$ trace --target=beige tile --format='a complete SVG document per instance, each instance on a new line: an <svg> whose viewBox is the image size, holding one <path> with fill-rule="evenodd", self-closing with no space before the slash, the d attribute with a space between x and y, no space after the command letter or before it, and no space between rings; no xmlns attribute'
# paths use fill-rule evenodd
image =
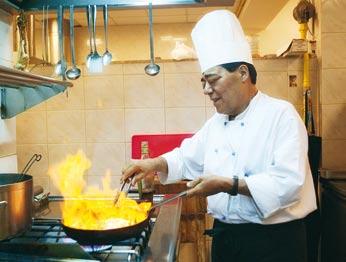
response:
<svg viewBox="0 0 346 262"><path fill-rule="evenodd" d="M102 73L91 73L87 70L85 66L83 66L83 70L84 76L96 76L113 75L122 75L123 73L123 65L121 64L111 64L107 66L102 67L104 68L103 69Z"/></svg>
<svg viewBox="0 0 346 262"><path fill-rule="evenodd" d="M321 52L322 67L323 69L330 68L345 68L346 66L346 49L344 48L346 40L346 32L344 33L323 33L321 37L321 42L322 46L321 47L323 51L324 52Z"/></svg>
<svg viewBox="0 0 346 262"><path fill-rule="evenodd" d="M290 86L288 82L288 100L288 101L292 103L293 104L303 104L304 102L303 80L303 76L301 71L288 71L288 81L290 76L296 76L297 78L296 83L297 85L296 86L294 85Z"/></svg>
<svg viewBox="0 0 346 262"><path fill-rule="evenodd" d="M103 190L103 185L102 181L103 177L102 175L98 176L96 176L88 175L86 180L87 182L87 186L97 187L101 190ZM121 176L111 176L111 180L110 185L111 189L113 189L114 190L119 188L120 186L120 180Z"/></svg>
<svg viewBox="0 0 346 262"><path fill-rule="evenodd" d="M26 112L30 112L45 111L47 108L47 102L42 102L34 106L27 110L26 111Z"/></svg>
<svg viewBox="0 0 346 262"><path fill-rule="evenodd" d="M132 146L131 142L127 142L126 144L125 142L125 163L126 165L130 164L132 157Z"/></svg>
<svg viewBox="0 0 346 262"><path fill-rule="evenodd" d="M86 148L85 144L82 144L79 143L75 144L50 144L48 145L49 165L50 167L54 167L64 161L68 155L72 155L76 154L79 150L82 150L86 155Z"/></svg>
<svg viewBox="0 0 346 262"><path fill-rule="evenodd" d="M322 135L324 139L345 139L346 137L346 106L343 104L336 104L334 105L323 105L322 110Z"/></svg>
<svg viewBox="0 0 346 262"><path fill-rule="evenodd" d="M205 96L203 93L201 84L200 79L200 74L193 74L173 74L165 76L165 107L188 107L205 106Z"/></svg>
<svg viewBox="0 0 346 262"><path fill-rule="evenodd" d="M164 63L164 66L165 74L172 74L181 73L196 73L201 74L201 70L198 61L182 61L180 62L168 62Z"/></svg>
<svg viewBox="0 0 346 262"><path fill-rule="evenodd" d="M124 142L124 109L115 109L113 110L106 110L90 111L86 111L86 130L87 142Z"/></svg>
<svg viewBox="0 0 346 262"><path fill-rule="evenodd" d="M77 143L85 141L85 115L84 111L51 111L47 113L48 135L48 143Z"/></svg>
<svg viewBox="0 0 346 262"><path fill-rule="evenodd" d="M322 167L326 169L333 169L346 170L346 156L345 152L346 144L346 139L341 139L343 140L323 140L322 143Z"/></svg>
<svg viewBox="0 0 346 262"><path fill-rule="evenodd" d="M84 108L84 94L83 77L77 80L73 81L73 87L69 88L63 93L61 93L51 98L47 101L47 110L79 110Z"/></svg>
<svg viewBox="0 0 346 262"><path fill-rule="evenodd" d="M50 180L48 176L48 175L44 176L38 176L34 178L33 182L34 186L42 186L43 189L45 193L51 192L50 191Z"/></svg>
<svg viewBox="0 0 346 262"><path fill-rule="evenodd" d="M195 132L201 128L204 123L206 119L205 114L205 107L197 107L195 108L167 108L166 113L166 133L178 133L191 132Z"/></svg>
<svg viewBox="0 0 346 262"><path fill-rule="evenodd" d="M129 109L125 110L126 132L126 142L130 142L132 135L143 133L144 134L163 133L165 128L164 127L164 112L163 108L158 108L156 109Z"/></svg>
<svg viewBox="0 0 346 262"><path fill-rule="evenodd" d="M346 69L324 69L323 71L322 69L322 74L321 81L322 79L321 94L321 98L324 104L341 103L346 103L346 93L344 85L345 82L346 84Z"/></svg>
<svg viewBox="0 0 346 262"><path fill-rule="evenodd" d="M125 76L124 79L125 106L127 108L136 108L143 107L147 108L158 107L163 107L164 97L163 79L163 75L161 75L154 77L149 76L145 75L132 75L130 76Z"/></svg>
<svg viewBox="0 0 346 262"><path fill-rule="evenodd" d="M48 158L47 145L45 144L34 144L30 145L17 145L17 156L18 166L18 170L20 173L33 155L34 154L41 154L42 156L41 160L37 162L35 161L31 168L29 169L28 174L32 175L35 181L35 177L40 177L45 176L47 175L48 167Z"/></svg>
<svg viewBox="0 0 346 262"><path fill-rule="evenodd" d="M52 178L49 178L49 185L50 191L50 195L55 196L60 196L62 195L56 184L54 183Z"/></svg>
<svg viewBox="0 0 346 262"><path fill-rule="evenodd" d="M88 173L89 176L104 176L108 170L110 171L112 176L121 176L121 171L125 164L125 143L87 143L87 157L91 160L92 164L91 168Z"/></svg>
<svg viewBox="0 0 346 262"><path fill-rule="evenodd" d="M287 71L287 68L288 64L287 59L255 59L257 60L253 60L255 68L256 68L257 72L265 72L267 71L272 72L283 71Z"/></svg>
<svg viewBox="0 0 346 262"><path fill-rule="evenodd" d="M88 109L106 109L124 107L124 101L123 76L94 76L92 77L84 77L85 91L85 107Z"/></svg>
<svg viewBox="0 0 346 262"><path fill-rule="evenodd" d="M288 79L287 72L261 72L258 77L257 87L263 92L271 96L278 98L287 100L288 98Z"/></svg>
<svg viewBox="0 0 346 262"><path fill-rule="evenodd" d="M17 144L38 143L47 143L47 121L46 112L42 111L37 112L25 112L18 115L16 119L17 121Z"/></svg>
<svg viewBox="0 0 346 262"><path fill-rule="evenodd" d="M285 59L287 59L288 67L288 71L303 71L304 67L304 59L301 57L289 57ZM318 62L316 58L312 57L310 57L309 62L309 67L311 68L309 69L314 71L318 69Z"/></svg>
<svg viewBox="0 0 346 262"><path fill-rule="evenodd" d="M124 67L124 75L134 75L132 74L139 75L146 75L145 72L144 68L149 64L147 63L128 63L123 65ZM161 77L164 72L163 69L163 65L162 63L154 62L160 66L160 73L156 76L152 77L150 77L154 79L159 77L160 75Z"/></svg>
<svg viewBox="0 0 346 262"><path fill-rule="evenodd" d="M321 14L323 14L323 18L321 21L321 28L322 32L346 32L346 18L345 14L346 6L346 2L342 0L335 0L331 1L321 1Z"/></svg>

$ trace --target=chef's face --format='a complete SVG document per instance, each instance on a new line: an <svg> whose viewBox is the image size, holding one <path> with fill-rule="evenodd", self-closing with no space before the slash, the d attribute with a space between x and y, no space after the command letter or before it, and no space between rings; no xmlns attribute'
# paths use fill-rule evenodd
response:
<svg viewBox="0 0 346 262"><path fill-rule="evenodd" d="M242 66L233 72L230 72L220 66L216 66L204 72L201 79L204 94L209 96L210 99L213 103L218 113L226 114L228 115L235 116L240 113L244 104L244 88L242 78L241 70L240 70Z"/></svg>

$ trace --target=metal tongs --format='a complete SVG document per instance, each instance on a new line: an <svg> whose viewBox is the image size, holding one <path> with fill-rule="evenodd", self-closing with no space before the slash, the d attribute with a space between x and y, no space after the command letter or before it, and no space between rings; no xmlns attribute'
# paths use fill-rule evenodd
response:
<svg viewBox="0 0 346 262"><path fill-rule="evenodd" d="M117 191L114 198L114 205L116 205L119 199L121 192L125 192L124 193L126 197L132 185L131 183L133 178L134 177L131 177L123 181L122 186L121 184L120 190Z"/></svg>

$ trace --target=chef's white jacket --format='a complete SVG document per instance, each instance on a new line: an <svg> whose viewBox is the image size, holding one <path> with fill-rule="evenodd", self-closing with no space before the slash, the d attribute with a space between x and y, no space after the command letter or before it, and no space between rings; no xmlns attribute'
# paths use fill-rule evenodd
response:
<svg viewBox="0 0 346 262"><path fill-rule="evenodd" d="M219 193L208 197L208 212L215 218L227 223L252 223L271 224L285 222L304 217L316 208L316 202L312 177L307 156L308 145L306 129L300 117L293 106L288 102L270 97L259 91L249 104L246 110L239 115L233 120L229 121L228 116L217 113L207 121L201 129L192 137L184 140L181 146L163 155L168 165L168 174L158 174L162 183L172 183L182 179L195 179L202 175L215 175L231 177L235 175L245 180L252 197L242 195L232 196L226 193Z"/></svg>

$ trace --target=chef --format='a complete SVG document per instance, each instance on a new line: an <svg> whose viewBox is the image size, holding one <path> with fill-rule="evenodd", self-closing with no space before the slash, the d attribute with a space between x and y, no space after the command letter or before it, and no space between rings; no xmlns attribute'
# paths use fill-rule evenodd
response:
<svg viewBox="0 0 346 262"><path fill-rule="evenodd" d="M295 109L289 102L271 97L258 90L256 86L257 73L252 60L250 48L238 19L233 13L225 10L217 10L207 14L198 21L191 34L202 72L201 83L204 94L208 95L217 111L193 137L184 140L181 146L157 158L135 161L123 171L123 180L135 175L133 183L154 172L158 172L161 183L172 183L182 179L191 179L189 195L207 196L208 212L215 218L213 229L206 232L213 237L212 246L212 261L271 262L306 262L306 241L305 228L302 218L317 208L307 153L307 134L304 124Z"/></svg>

